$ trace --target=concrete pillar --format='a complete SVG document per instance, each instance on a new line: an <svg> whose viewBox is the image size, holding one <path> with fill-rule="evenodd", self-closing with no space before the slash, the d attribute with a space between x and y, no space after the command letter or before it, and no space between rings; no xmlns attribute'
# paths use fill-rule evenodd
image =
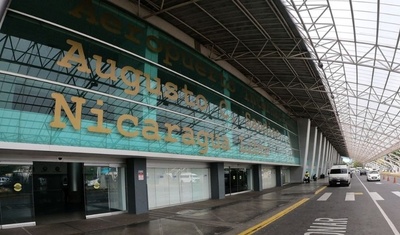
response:
<svg viewBox="0 0 400 235"><path fill-rule="evenodd" d="M322 154L323 156L322 161L323 159L322 164L321 173L319 174L323 174L326 175L326 170L327 154L327 147L326 149L327 144L326 137L324 137L323 140L323 147Z"/></svg>
<svg viewBox="0 0 400 235"><path fill-rule="evenodd" d="M317 127L313 127L315 128L311 128L310 133L310 147L311 151L310 154L311 159L309 172L311 178L316 171L316 164L315 160L316 156L316 150L317 136L318 130L317 132Z"/></svg>
<svg viewBox="0 0 400 235"><path fill-rule="evenodd" d="M224 171L224 163L222 162L219 162L215 163L211 163L210 165L211 185L211 198L214 199L221 199L225 198L225 190Z"/></svg>
<svg viewBox="0 0 400 235"><path fill-rule="evenodd" d="M297 179L298 182L302 182L302 180L306 170L310 170L307 168L309 167L307 163L308 161L309 149L310 133L311 123L309 119L300 119L297 121L298 127L298 137L299 141L300 157L300 163L302 163L301 167L293 171L293 179ZM277 174L278 176L278 171Z"/></svg>
<svg viewBox="0 0 400 235"><path fill-rule="evenodd" d="M145 213L149 211L148 205L147 182L147 164L145 158L132 158L127 160L127 188L128 192L127 196L128 206L128 213L135 214L140 214Z"/></svg>
<svg viewBox="0 0 400 235"><path fill-rule="evenodd" d="M73 162L71 163L67 163L68 193L68 202L74 204L78 203L79 205L83 200L83 194L84 196L83 190L84 186L83 185L83 164L81 163L77 163Z"/></svg>
<svg viewBox="0 0 400 235"><path fill-rule="evenodd" d="M341 161L340 156L337 151L338 150L334 149L335 158L336 160L336 164L341 164Z"/></svg>
<svg viewBox="0 0 400 235"><path fill-rule="evenodd" d="M263 190L262 183L262 165L258 164L252 166L253 180L253 190L256 191L261 191Z"/></svg>
<svg viewBox="0 0 400 235"><path fill-rule="evenodd" d="M282 178L282 168L281 166L277 166L275 167L276 173L276 185L277 187L281 187L283 185Z"/></svg>
<svg viewBox="0 0 400 235"><path fill-rule="evenodd" d="M323 140L322 132L319 132L318 136L317 145L317 162L316 173L315 173L318 179L319 176L320 168L322 161L323 156L322 156L321 152L322 154L321 148L322 150L322 138Z"/></svg>
<svg viewBox="0 0 400 235"><path fill-rule="evenodd" d="M327 156L326 169L328 170L331 166L331 157L330 153L332 152L330 152L331 148L330 150L330 144L328 140L327 143Z"/></svg>
<svg viewBox="0 0 400 235"><path fill-rule="evenodd" d="M331 144L329 142L329 160L330 158L329 162L328 169L331 168L334 163L333 149Z"/></svg>
<svg viewBox="0 0 400 235"><path fill-rule="evenodd" d="M71 192L76 192L80 189L81 185L79 185L79 182L83 182L83 169L82 163L78 163L72 162L71 163L67 163L68 180L69 190Z"/></svg>
<svg viewBox="0 0 400 235"><path fill-rule="evenodd" d="M331 166L331 147L329 141L327 141L327 147L326 145L327 151L326 153L327 155L326 168L325 175L330 168Z"/></svg>

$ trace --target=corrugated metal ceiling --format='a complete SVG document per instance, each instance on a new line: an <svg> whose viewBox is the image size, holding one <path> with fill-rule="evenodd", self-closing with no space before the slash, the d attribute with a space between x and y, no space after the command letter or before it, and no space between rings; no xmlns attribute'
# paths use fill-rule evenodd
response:
<svg viewBox="0 0 400 235"><path fill-rule="evenodd" d="M320 76L321 72L317 65L319 61L312 60L306 45L281 2L277 0L271 1L249 0L245 1L231 0L200 1L170 0L166 1L158 0L141 0L132 2L149 11L151 15L140 15L144 18L158 16L181 30L212 51L210 58L216 61L222 60L228 62L248 78L252 87L264 90L277 102L286 109L293 118L306 118L311 120L312 125L317 127L341 155L348 156L348 152L338 120L333 98L326 81Z"/></svg>

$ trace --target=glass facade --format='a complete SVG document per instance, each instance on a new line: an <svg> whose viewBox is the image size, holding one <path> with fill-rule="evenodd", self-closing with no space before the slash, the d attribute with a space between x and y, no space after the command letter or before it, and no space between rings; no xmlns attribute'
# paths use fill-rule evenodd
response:
<svg viewBox="0 0 400 235"><path fill-rule="evenodd" d="M33 165L20 165L16 164L0 165L0 227L4 225L27 223L37 223L42 224L51 221L82 219L86 216L104 213L126 211L125 172L125 167L121 166L85 166L82 172L83 163L34 162ZM83 180L85 183L84 190L82 186ZM83 204L83 197L85 201Z"/></svg>
<svg viewBox="0 0 400 235"><path fill-rule="evenodd" d="M34 221L34 205L33 196L32 173L32 165L0 165L0 216L0 225L19 223L26 223Z"/></svg>
<svg viewBox="0 0 400 235"><path fill-rule="evenodd" d="M199 155L207 157L300 165L296 122L238 79L207 59L162 31L151 26L109 3L98 1L51 1L45 4L41 1L34 0L29 2L12 1L0 32L0 141L9 142L100 148L189 155Z"/></svg>
<svg viewBox="0 0 400 235"><path fill-rule="evenodd" d="M192 202L209 199L211 194L210 189L210 182L209 169L205 168L148 168L147 171L148 196L149 208L151 209L179 204Z"/></svg>
<svg viewBox="0 0 400 235"><path fill-rule="evenodd" d="M85 182L85 200L86 214L89 215L119 211L125 211L126 209L125 175L125 167L96 166L84 166Z"/></svg>
<svg viewBox="0 0 400 235"><path fill-rule="evenodd" d="M262 169L262 189L266 189L276 187L276 181L277 177L280 177L278 173L278 175L276 174L276 170L274 167L268 166L263 166ZM282 174L281 179L284 181L283 175Z"/></svg>
<svg viewBox="0 0 400 235"><path fill-rule="evenodd" d="M184 156L199 156L225 162L238 161L265 164L301 165L296 122L246 84L193 49L178 41L169 34L139 19L109 2L84 0L41 1L12 1L0 31L0 142L6 143L35 144L39 146L51 146L104 149L111 155L118 150L134 151L138 153L163 153ZM79 218L127 210L126 169L121 160L116 166L103 160L96 164L97 155L88 162L76 160L78 155L71 154L71 161L49 162L37 153L25 157L34 161L29 165L0 165L0 225L19 223L40 223L59 214L66 217L73 213ZM149 209L209 199L211 194L210 168L186 163L186 167L150 167L146 169L147 197ZM230 194L254 189L251 167L225 168L225 193ZM265 168L262 174L264 188L275 186L277 174L274 169Z"/></svg>

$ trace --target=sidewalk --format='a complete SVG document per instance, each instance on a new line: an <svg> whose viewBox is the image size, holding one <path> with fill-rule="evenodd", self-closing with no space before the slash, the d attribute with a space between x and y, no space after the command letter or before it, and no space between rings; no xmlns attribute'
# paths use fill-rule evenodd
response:
<svg viewBox="0 0 400 235"><path fill-rule="evenodd" d="M304 197L312 197L316 191L322 187L327 185L327 179L321 179L307 184L290 184L282 187L265 190L261 192L251 192L228 196L220 200L210 200L160 209L156 209L142 215L125 214L53 224L0 230L0 234L33 235L44 235L86 234L107 235L128 234L175 235L221 234L228 235L237 234L259 223L274 214L288 207Z"/></svg>

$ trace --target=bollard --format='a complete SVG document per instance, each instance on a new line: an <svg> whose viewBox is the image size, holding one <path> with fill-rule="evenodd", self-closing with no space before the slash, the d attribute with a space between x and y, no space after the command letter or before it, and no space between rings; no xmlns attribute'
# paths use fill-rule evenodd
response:
<svg viewBox="0 0 400 235"><path fill-rule="evenodd" d="M396 183L396 177L394 175L393 183Z"/></svg>
<svg viewBox="0 0 400 235"><path fill-rule="evenodd" d="M387 180L388 181L390 181L390 177L388 175Z"/></svg>

